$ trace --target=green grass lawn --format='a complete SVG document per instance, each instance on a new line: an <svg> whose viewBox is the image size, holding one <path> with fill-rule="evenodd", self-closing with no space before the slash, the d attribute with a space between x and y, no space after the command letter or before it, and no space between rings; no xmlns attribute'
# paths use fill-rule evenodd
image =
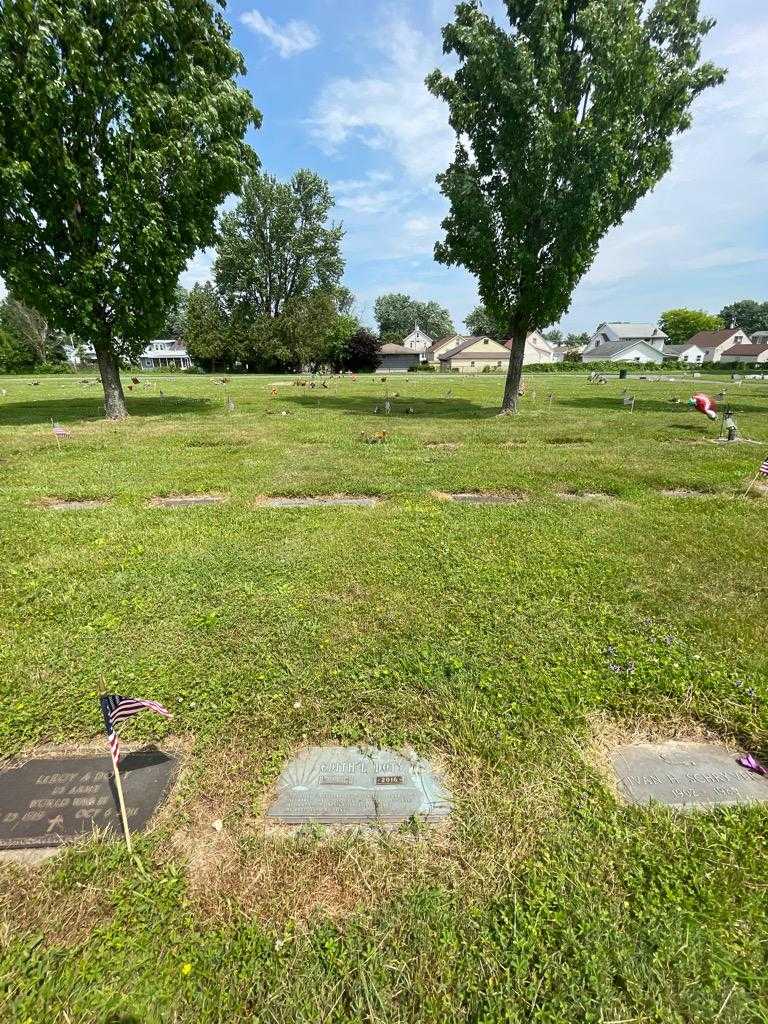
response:
<svg viewBox="0 0 768 1024"><path fill-rule="evenodd" d="M633 415L621 407L622 385L590 386L584 374L531 376L519 416L497 418L503 380L422 375L333 380L328 389L297 388L289 378L147 377L127 395L132 418L118 425L100 420L100 385L75 378L4 378L0 414L0 759L48 746L100 743L99 691L155 698L176 711L172 723L145 714L124 727L124 738L183 750L185 767L171 799L130 859L120 842L89 842L33 869L0 864L0 1019L6 1024L203 1024L211 1022L675 1022L766 1022L768 1013L768 806L686 816L619 805L602 766L605 747L620 736L718 736L762 756L768 755L767 496L740 497L768 450L768 382L628 383L638 402ZM450 824L433 830L412 822L397 831L266 830L264 808L284 760L304 744L336 743L412 747L439 765L456 800ZM743 435L767 444L713 444L720 428L684 405L697 386L714 393L726 385ZM377 506L273 511L258 505L265 495L379 495ZM439 496L460 491L520 492L517 505L469 507ZM180 510L152 508L153 496L194 493L223 494L220 505ZM48 510L50 498L107 499L105 507L79 513ZM59 447L51 431L52 418L73 432ZM601 500L565 500L563 491L609 495ZM374 415L389 388L393 413ZM385 429L383 445L361 439Z"/></svg>

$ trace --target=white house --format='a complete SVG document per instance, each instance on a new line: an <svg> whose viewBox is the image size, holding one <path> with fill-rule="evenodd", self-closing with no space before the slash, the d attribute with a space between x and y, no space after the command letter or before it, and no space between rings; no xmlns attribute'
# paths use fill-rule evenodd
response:
<svg viewBox="0 0 768 1024"><path fill-rule="evenodd" d="M187 369L193 364L189 356L184 341L160 339L150 342L139 357L139 364L143 370L149 370L165 368Z"/></svg>
<svg viewBox="0 0 768 1024"><path fill-rule="evenodd" d="M753 344L757 344L761 345L768 344L768 331L757 331L751 336L751 340Z"/></svg>
<svg viewBox="0 0 768 1024"><path fill-rule="evenodd" d="M539 331L533 331L527 336L524 355L524 365L549 364L562 361L562 356L559 357L558 347L549 342ZM513 342L509 341L505 345L511 350Z"/></svg>
<svg viewBox="0 0 768 1024"><path fill-rule="evenodd" d="M718 331L700 332L687 341L689 346L696 346L705 352L704 362L720 362L724 353L737 345L751 345L750 339L745 332L737 328L731 328Z"/></svg>
<svg viewBox="0 0 768 1024"><path fill-rule="evenodd" d="M420 361L426 361L426 353L435 344L434 340L416 325L413 332L402 341L402 345L405 349L422 354L425 357Z"/></svg>
<svg viewBox="0 0 768 1024"><path fill-rule="evenodd" d="M183 341L159 339L151 342L143 351L139 357L139 365L144 370L148 370L173 367L179 369L186 369L193 365ZM97 361L96 352L91 344L85 344L77 346L68 343L65 347L65 354L68 361L73 367L78 368L95 365Z"/></svg>
<svg viewBox="0 0 768 1024"><path fill-rule="evenodd" d="M697 365L705 361L706 354L706 350L694 344L686 343L687 344L667 345L664 346L663 355L665 361L671 361L675 360L681 363L685 363Z"/></svg>
<svg viewBox="0 0 768 1024"><path fill-rule="evenodd" d="M663 347L668 340L667 335L655 324L613 322L600 325L582 354L583 362L607 361L616 362L663 363Z"/></svg>
<svg viewBox="0 0 768 1024"><path fill-rule="evenodd" d="M459 348L459 346L471 340L469 336L450 335L434 342L425 354L426 358L426 362L436 366L440 365L440 359Z"/></svg>
<svg viewBox="0 0 768 1024"><path fill-rule="evenodd" d="M510 352L504 344L484 336L480 337L464 337L457 346L449 345L445 346L444 351L437 353L441 369L453 372L468 373L479 373L488 367L488 371L503 372L509 364Z"/></svg>

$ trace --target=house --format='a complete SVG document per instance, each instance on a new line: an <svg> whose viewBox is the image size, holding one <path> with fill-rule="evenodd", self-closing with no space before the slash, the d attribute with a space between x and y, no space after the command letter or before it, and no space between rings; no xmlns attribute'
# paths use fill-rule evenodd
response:
<svg viewBox="0 0 768 1024"><path fill-rule="evenodd" d="M389 343L381 346L379 350L381 361L379 369L385 372L408 372L410 368L419 364L421 354L403 345Z"/></svg>
<svg viewBox="0 0 768 1024"><path fill-rule="evenodd" d="M523 364L530 365L549 364L562 361L566 350L560 355L557 347L550 342L538 331L533 331L527 336ZM511 350L513 342L509 341L504 345Z"/></svg>
<svg viewBox="0 0 768 1024"><path fill-rule="evenodd" d="M695 364L699 364L704 361L706 354L706 350L696 345L685 343L686 344L665 345L663 351L664 361L677 361L681 363Z"/></svg>
<svg viewBox="0 0 768 1024"><path fill-rule="evenodd" d="M664 358L663 351L669 337L654 324L613 322L601 324L582 353L582 361L586 363L600 361L648 363L662 363Z"/></svg>
<svg viewBox="0 0 768 1024"><path fill-rule="evenodd" d="M442 370L464 373L480 373L487 368L487 371L503 372L509 364L510 352L504 343L498 342L486 337L469 337L463 339L457 347L446 346L444 352L437 355Z"/></svg>
<svg viewBox="0 0 768 1024"><path fill-rule="evenodd" d="M402 343L403 347L409 350L420 353L423 357L421 361L426 361L426 353L435 343L433 339L425 333L416 325L413 332L404 339Z"/></svg>
<svg viewBox="0 0 768 1024"><path fill-rule="evenodd" d="M752 334L751 339L752 343L761 345L768 344L768 331L759 331Z"/></svg>
<svg viewBox="0 0 768 1024"><path fill-rule="evenodd" d="M189 356L184 341L160 339L150 342L139 356L139 364L142 370L164 369L168 368L181 369L191 368L192 362Z"/></svg>
<svg viewBox="0 0 768 1024"><path fill-rule="evenodd" d="M751 344L739 344L734 346L721 355L720 362L725 363L734 363L755 364L768 363L768 344Z"/></svg>
<svg viewBox="0 0 768 1024"><path fill-rule="evenodd" d="M584 362L604 361L623 362L648 362L661 363L663 359L663 349L669 338L657 325L643 323L610 322L600 324L581 356Z"/></svg>
<svg viewBox="0 0 768 1024"><path fill-rule="evenodd" d="M711 331L699 332L690 339L687 344L692 346L696 346L705 352L704 362L720 362L724 352L737 345L750 344L750 339L743 330L736 328L731 328L718 331Z"/></svg>
<svg viewBox="0 0 768 1024"><path fill-rule="evenodd" d="M462 344L472 340L469 336L451 335L435 341L426 353L426 362L436 366L440 366L440 358L455 350Z"/></svg>

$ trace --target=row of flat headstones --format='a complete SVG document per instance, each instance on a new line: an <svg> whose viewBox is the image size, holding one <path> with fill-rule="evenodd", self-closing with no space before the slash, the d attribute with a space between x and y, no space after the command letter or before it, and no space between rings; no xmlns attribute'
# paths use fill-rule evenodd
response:
<svg viewBox="0 0 768 1024"><path fill-rule="evenodd" d="M331 825L365 823L395 824L417 817L436 823L450 814L453 798L432 766L425 760L387 750L339 746L308 748L297 755L282 771L266 818L276 824L293 825L315 822ZM97 828L121 832L108 758L74 758L34 759L0 773L0 850L46 849L82 838ZM626 803L643 806L658 804L685 811L768 801L768 780L741 768L727 749L716 745L671 742L663 744L636 744L620 747L612 757L618 791ZM177 759L155 751L127 754L120 768L131 831L142 831L170 789L178 767Z"/></svg>
<svg viewBox="0 0 768 1024"><path fill-rule="evenodd" d="M340 507L346 506L372 507L378 504L381 499L374 497L280 497L261 499L257 503L260 507L277 509L290 508ZM520 503L526 497L521 493L500 493L460 492L443 495L449 500L463 504L488 505L504 505ZM227 500L221 496L205 495L188 495L153 498L150 504L156 507L173 508L187 508L222 504ZM52 510L83 511L105 507L109 502L96 499L64 500L50 502L47 507ZM565 500L604 501L614 500L615 496L604 492L565 491L557 493L557 497ZM662 494L669 497L706 497L710 493L691 490L662 490Z"/></svg>

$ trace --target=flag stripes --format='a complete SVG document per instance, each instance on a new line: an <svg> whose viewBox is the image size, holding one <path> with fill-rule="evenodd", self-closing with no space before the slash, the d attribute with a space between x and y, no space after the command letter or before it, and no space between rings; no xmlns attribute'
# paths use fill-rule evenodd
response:
<svg viewBox="0 0 768 1024"><path fill-rule="evenodd" d="M171 713L159 703L154 701L127 697L112 694L100 696L100 704L111 751L114 762L117 764L120 754L120 747L116 729L118 724L144 710L149 710L168 718L172 717Z"/></svg>

